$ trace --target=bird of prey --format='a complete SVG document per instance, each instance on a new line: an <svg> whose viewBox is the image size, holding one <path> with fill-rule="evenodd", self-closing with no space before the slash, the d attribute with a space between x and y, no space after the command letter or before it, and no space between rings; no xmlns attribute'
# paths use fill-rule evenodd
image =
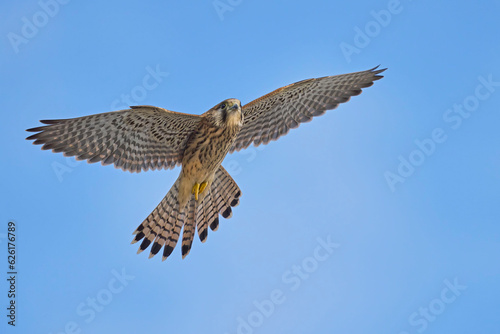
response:
<svg viewBox="0 0 500 334"><path fill-rule="evenodd" d="M69 119L41 120L44 125L26 130L35 133L27 138L37 144L43 144L42 149L63 152L65 156L74 156L79 160L86 160L90 163L101 161L102 165L112 164L125 171L136 172L159 169L171 169L181 164L180 175L161 202L134 232L133 244L140 241L139 253L151 246L150 259L163 248L163 261L172 253L183 229L181 252L183 258L189 253L196 230L201 241L206 242L209 228L214 231L219 227L219 214L226 218L232 217L232 208L238 205L241 192L237 184L221 165L226 154L241 150L252 144L256 146L276 140L298 126L349 100L351 96L359 95L362 88L371 86L375 80L382 78L379 74L385 70L376 67L365 71L305 80L280 88L243 106L238 99L227 99L200 115L180 113L152 106L133 106L129 109Z"/></svg>

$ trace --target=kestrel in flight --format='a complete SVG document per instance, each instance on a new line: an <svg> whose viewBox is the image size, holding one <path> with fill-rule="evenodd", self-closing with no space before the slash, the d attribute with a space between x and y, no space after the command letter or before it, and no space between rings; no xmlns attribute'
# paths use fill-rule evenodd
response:
<svg viewBox="0 0 500 334"><path fill-rule="evenodd" d="M214 231L218 229L220 213L225 219L232 216L232 208L238 205L241 192L237 184L221 165L226 154L246 148L250 145L268 144L272 140L276 140L298 126L349 100L351 96L359 95L363 88L371 86L374 81L383 78L379 74L385 70L375 68L365 71L305 80L280 88L243 106L238 99L227 99L201 115L186 114L151 106L133 106L129 109L69 119L51 120L41 120L46 125L26 130L35 133L27 138L37 144L43 144L42 149L63 152L65 156L74 156L79 160L86 160L90 163L101 161L102 165L113 164L124 171L136 172L159 169L169 169L182 165L180 175L161 202L134 232L135 236L132 243L142 240L138 253L147 249L151 243L150 259L163 248L163 261L171 254L177 243L182 229L182 258L189 254L196 229L201 242L206 242L209 227Z"/></svg>

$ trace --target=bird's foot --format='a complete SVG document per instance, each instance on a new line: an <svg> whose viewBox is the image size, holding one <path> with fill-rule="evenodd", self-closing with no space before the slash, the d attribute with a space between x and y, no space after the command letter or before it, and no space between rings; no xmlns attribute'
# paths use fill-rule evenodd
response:
<svg viewBox="0 0 500 334"><path fill-rule="evenodd" d="M199 183L195 183L192 189L192 194L196 195L195 196L195 200L198 201L198 197L200 188L200 184Z"/></svg>
<svg viewBox="0 0 500 334"><path fill-rule="evenodd" d="M208 184L208 182L204 181L206 182L203 182L201 183L199 192L200 194L204 191Z"/></svg>
<svg viewBox="0 0 500 334"><path fill-rule="evenodd" d="M195 196L195 200L198 201L199 197L199 194L203 193L208 184L208 182L204 181L206 182L199 183L195 183L192 189L192 194L196 195Z"/></svg>

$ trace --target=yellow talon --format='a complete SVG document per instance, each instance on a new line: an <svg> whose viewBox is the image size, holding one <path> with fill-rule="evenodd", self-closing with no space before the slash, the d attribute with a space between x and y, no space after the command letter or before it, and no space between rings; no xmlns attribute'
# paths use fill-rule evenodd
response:
<svg viewBox="0 0 500 334"><path fill-rule="evenodd" d="M208 184L208 182L204 181L206 182L201 183L199 192L200 194L204 191Z"/></svg>
<svg viewBox="0 0 500 334"><path fill-rule="evenodd" d="M199 183L195 183L192 189L192 194L196 195L195 196L195 200L198 201L198 194L200 193L199 189L200 191L200 185Z"/></svg>

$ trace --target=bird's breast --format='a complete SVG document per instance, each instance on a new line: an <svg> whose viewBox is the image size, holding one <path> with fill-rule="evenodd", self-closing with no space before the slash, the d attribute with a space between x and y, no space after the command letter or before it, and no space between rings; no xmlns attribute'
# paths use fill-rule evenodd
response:
<svg viewBox="0 0 500 334"><path fill-rule="evenodd" d="M220 165L234 142L240 128L232 130L227 128L219 128L206 126L202 126L198 131L193 134L187 144L182 163L182 170L184 175L201 182L213 175Z"/></svg>

